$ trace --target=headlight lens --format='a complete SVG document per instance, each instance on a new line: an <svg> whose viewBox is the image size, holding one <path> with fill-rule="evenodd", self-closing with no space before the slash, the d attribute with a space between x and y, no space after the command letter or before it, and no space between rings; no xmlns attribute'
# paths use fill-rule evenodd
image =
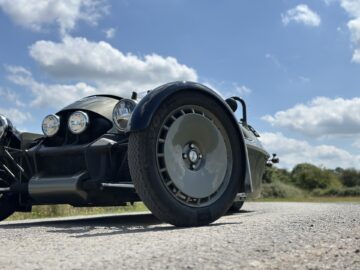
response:
<svg viewBox="0 0 360 270"><path fill-rule="evenodd" d="M5 134L9 126L8 120L4 117L5 116L0 115L0 139L2 139L2 138Z"/></svg>
<svg viewBox="0 0 360 270"><path fill-rule="evenodd" d="M55 115L49 115L45 117L42 123L42 130L44 134L48 137L52 137L52 136L56 135L60 128L60 120L59 116Z"/></svg>
<svg viewBox="0 0 360 270"><path fill-rule="evenodd" d="M88 127L90 123L89 118L87 113L80 111L75 111L70 117L68 121L68 126L70 130L73 134L79 134L85 131L87 127Z"/></svg>
<svg viewBox="0 0 360 270"><path fill-rule="evenodd" d="M122 100L118 102L113 111L113 121L118 129L123 132L124 130L125 132L128 126L128 123L135 108L137 104L134 100L128 99L122 99Z"/></svg>

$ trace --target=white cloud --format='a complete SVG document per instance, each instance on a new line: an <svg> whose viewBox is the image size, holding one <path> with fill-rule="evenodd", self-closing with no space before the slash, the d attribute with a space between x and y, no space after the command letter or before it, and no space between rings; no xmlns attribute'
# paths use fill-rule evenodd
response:
<svg viewBox="0 0 360 270"><path fill-rule="evenodd" d="M272 153L277 153L280 159L280 167L291 168L300 163L311 163L320 166L324 166L328 168L334 168L339 167L348 168L352 167L360 169L360 155L354 155L344 150L331 145L312 145L305 141L289 138L280 133L262 133L261 140L265 148Z"/></svg>
<svg viewBox="0 0 360 270"><path fill-rule="evenodd" d="M321 19L319 15L315 12L311 10L308 6L304 4L300 4L295 7L296 8L289 9L286 13L281 15L283 24L287 25L292 22L301 23L307 26L311 26L315 27L320 25L321 23Z"/></svg>
<svg viewBox="0 0 360 270"><path fill-rule="evenodd" d="M0 99L3 100L10 102L16 106L19 107L24 107L25 105L20 99L19 95L13 91L9 90L10 89L5 89L0 87Z"/></svg>
<svg viewBox="0 0 360 270"><path fill-rule="evenodd" d="M336 2L340 4L341 6L347 13L351 19L348 21L347 26L350 32L353 46L354 46L353 51L352 61L356 63L360 63L360 0L322 0L328 5Z"/></svg>
<svg viewBox="0 0 360 270"><path fill-rule="evenodd" d="M27 87L32 92L33 98L30 105L36 107L41 107L48 106L60 109L59 108L79 99L89 95L92 95L96 93L96 89L84 83L78 83L74 85L58 84L48 84L37 82L33 77L30 71L22 67L14 66L7 66L6 68L9 73L8 78L14 83L21 86Z"/></svg>
<svg viewBox="0 0 360 270"><path fill-rule="evenodd" d="M347 99L339 98L332 99L324 97L318 97L306 104L299 104L287 110L277 112L274 116L267 115L262 118L273 126L278 127L284 127L312 137L318 137L340 135L349 135L360 134L360 98Z"/></svg>
<svg viewBox="0 0 360 270"><path fill-rule="evenodd" d="M360 138L358 139L357 139L352 143L352 147L353 146L360 149Z"/></svg>
<svg viewBox="0 0 360 270"><path fill-rule="evenodd" d="M107 39L111 39L115 36L116 32L116 29L114 28L111 28L104 30L104 32L106 36Z"/></svg>
<svg viewBox="0 0 360 270"><path fill-rule="evenodd" d="M238 94L242 96L248 95L253 92L252 91L252 90L246 86L244 85L235 85L235 90L237 93Z"/></svg>
<svg viewBox="0 0 360 270"><path fill-rule="evenodd" d="M73 29L78 21L85 21L91 24L96 24L99 19L103 14L107 13L108 7L105 0L0 0L0 8L17 24L35 31L40 31L51 25L57 25L59 28L61 33L64 34Z"/></svg>
<svg viewBox="0 0 360 270"><path fill-rule="evenodd" d="M125 54L104 41L94 42L89 41L85 38L75 38L66 36L61 43L57 43L50 41L38 41L30 47L30 54L32 58L36 60L45 71L57 79L70 79L90 82L95 84L100 90L105 89L110 92L128 96L134 90L144 91L168 82L181 80L197 81L198 77L195 70L185 65L179 63L177 59L173 57L165 57L155 54L151 54L140 57L134 55L130 53Z"/></svg>
<svg viewBox="0 0 360 270"><path fill-rule="evenodd" d="M252 93L252 89L247 86L239 84L235 82L219 81L211 80L207 80L202 83L206 86L218 93L221 97L225 99L232 96L246 96L251 94Z"/></svg>
<svg viewBox="0 0 360 270"><path fill-rule="evenodd" d="M12 123L16 126L16 125L20 125L32 119L32 117L30 113L21 111L19 109L13 108L8 109L4 108L0 108L0 114L5 116L10 119Z"/></svg>

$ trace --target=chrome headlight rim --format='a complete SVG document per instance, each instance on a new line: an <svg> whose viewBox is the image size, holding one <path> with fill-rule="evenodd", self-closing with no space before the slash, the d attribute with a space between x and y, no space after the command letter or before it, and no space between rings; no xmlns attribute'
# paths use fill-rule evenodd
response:
<svg viewBox="0 0 360 270"><path fill-rule="evenodd" d="M0 129L0 140L4 137L5 137L6 134L10 126L10 124L8 120L5 116L1 115L0 116L0 120L1 124Z"/></svg>
<svg viewBox="0 0 360 270"><path fill-rule="evenodd" d="M51 138L49 137L53 137L59 132L60 128L61 121L59 116L54 114L49 114L51 115L47 115L43 120L42 125L42 130L45 136ZM46 130L45 129L45 121L50 118L54 118L57 123L58 124L54 127L56 128L55 132L50 133Z"/></svg>
<svg viewBox="0 0 360 270"><path fill-rule="evenodd" d="M68 127L71 133L75 135L78 135L86 131L88 127L90 124L90 119L87 113L83 111L74 111L70 116L68 120ZM74 130L71 124L72 117L73 117L78 114L81 115L83 118L85 125L79 130L78 131Z"/></svg>
<svg viewBox="0 0 360 270"><path fill-rule="evenodd" d="M138 103L135 100L131 99L122 99L114 107L112 116L113 122L116 128L121 132L126 132L128 129L131 117L134 110ZM121 105L124 104L125 107L127 102L129 106L130 104L130 107L128 107L127 106L128 112L130 108L130 112L122 114L119 114L119 110ZM121 126L119 123L119 120L123 120L124 125Z"/></svg>

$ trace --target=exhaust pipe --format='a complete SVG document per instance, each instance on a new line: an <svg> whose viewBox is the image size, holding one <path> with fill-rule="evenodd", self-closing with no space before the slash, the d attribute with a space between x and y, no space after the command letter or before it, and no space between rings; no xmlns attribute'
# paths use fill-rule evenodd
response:
<svg viewBox="0 0 360 270"><path fill-rule="evenodd" d="M64 178L62 177L51 178L41 177L41 179L37 177L31 178L28 185L28 192L30 196L36 203L45 204L82 204L86 202L88 196L86 192L81 189L81 184L84 180L88 178L87 173L81 173L74 176Z"/></svg>

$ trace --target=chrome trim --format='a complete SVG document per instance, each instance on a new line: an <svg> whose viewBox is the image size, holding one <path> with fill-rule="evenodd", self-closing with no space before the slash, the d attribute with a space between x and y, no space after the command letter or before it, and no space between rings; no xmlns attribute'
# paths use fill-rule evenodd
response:
<svg viewBox="0 0 360 270"><path fill-rule="evenodd" d="M102 188L103 187L107 187L122 188L135 188L134 185L135 184L129 183L101 183Z"/></svg>
<svg viewBox="0 0 360 270"><path fill-rule="evenodd" d="M1 115L0 116L1 127L0 132L0 139L1 139L5 136L7 131L9 127L9 122L5 116Z"/></svg>

